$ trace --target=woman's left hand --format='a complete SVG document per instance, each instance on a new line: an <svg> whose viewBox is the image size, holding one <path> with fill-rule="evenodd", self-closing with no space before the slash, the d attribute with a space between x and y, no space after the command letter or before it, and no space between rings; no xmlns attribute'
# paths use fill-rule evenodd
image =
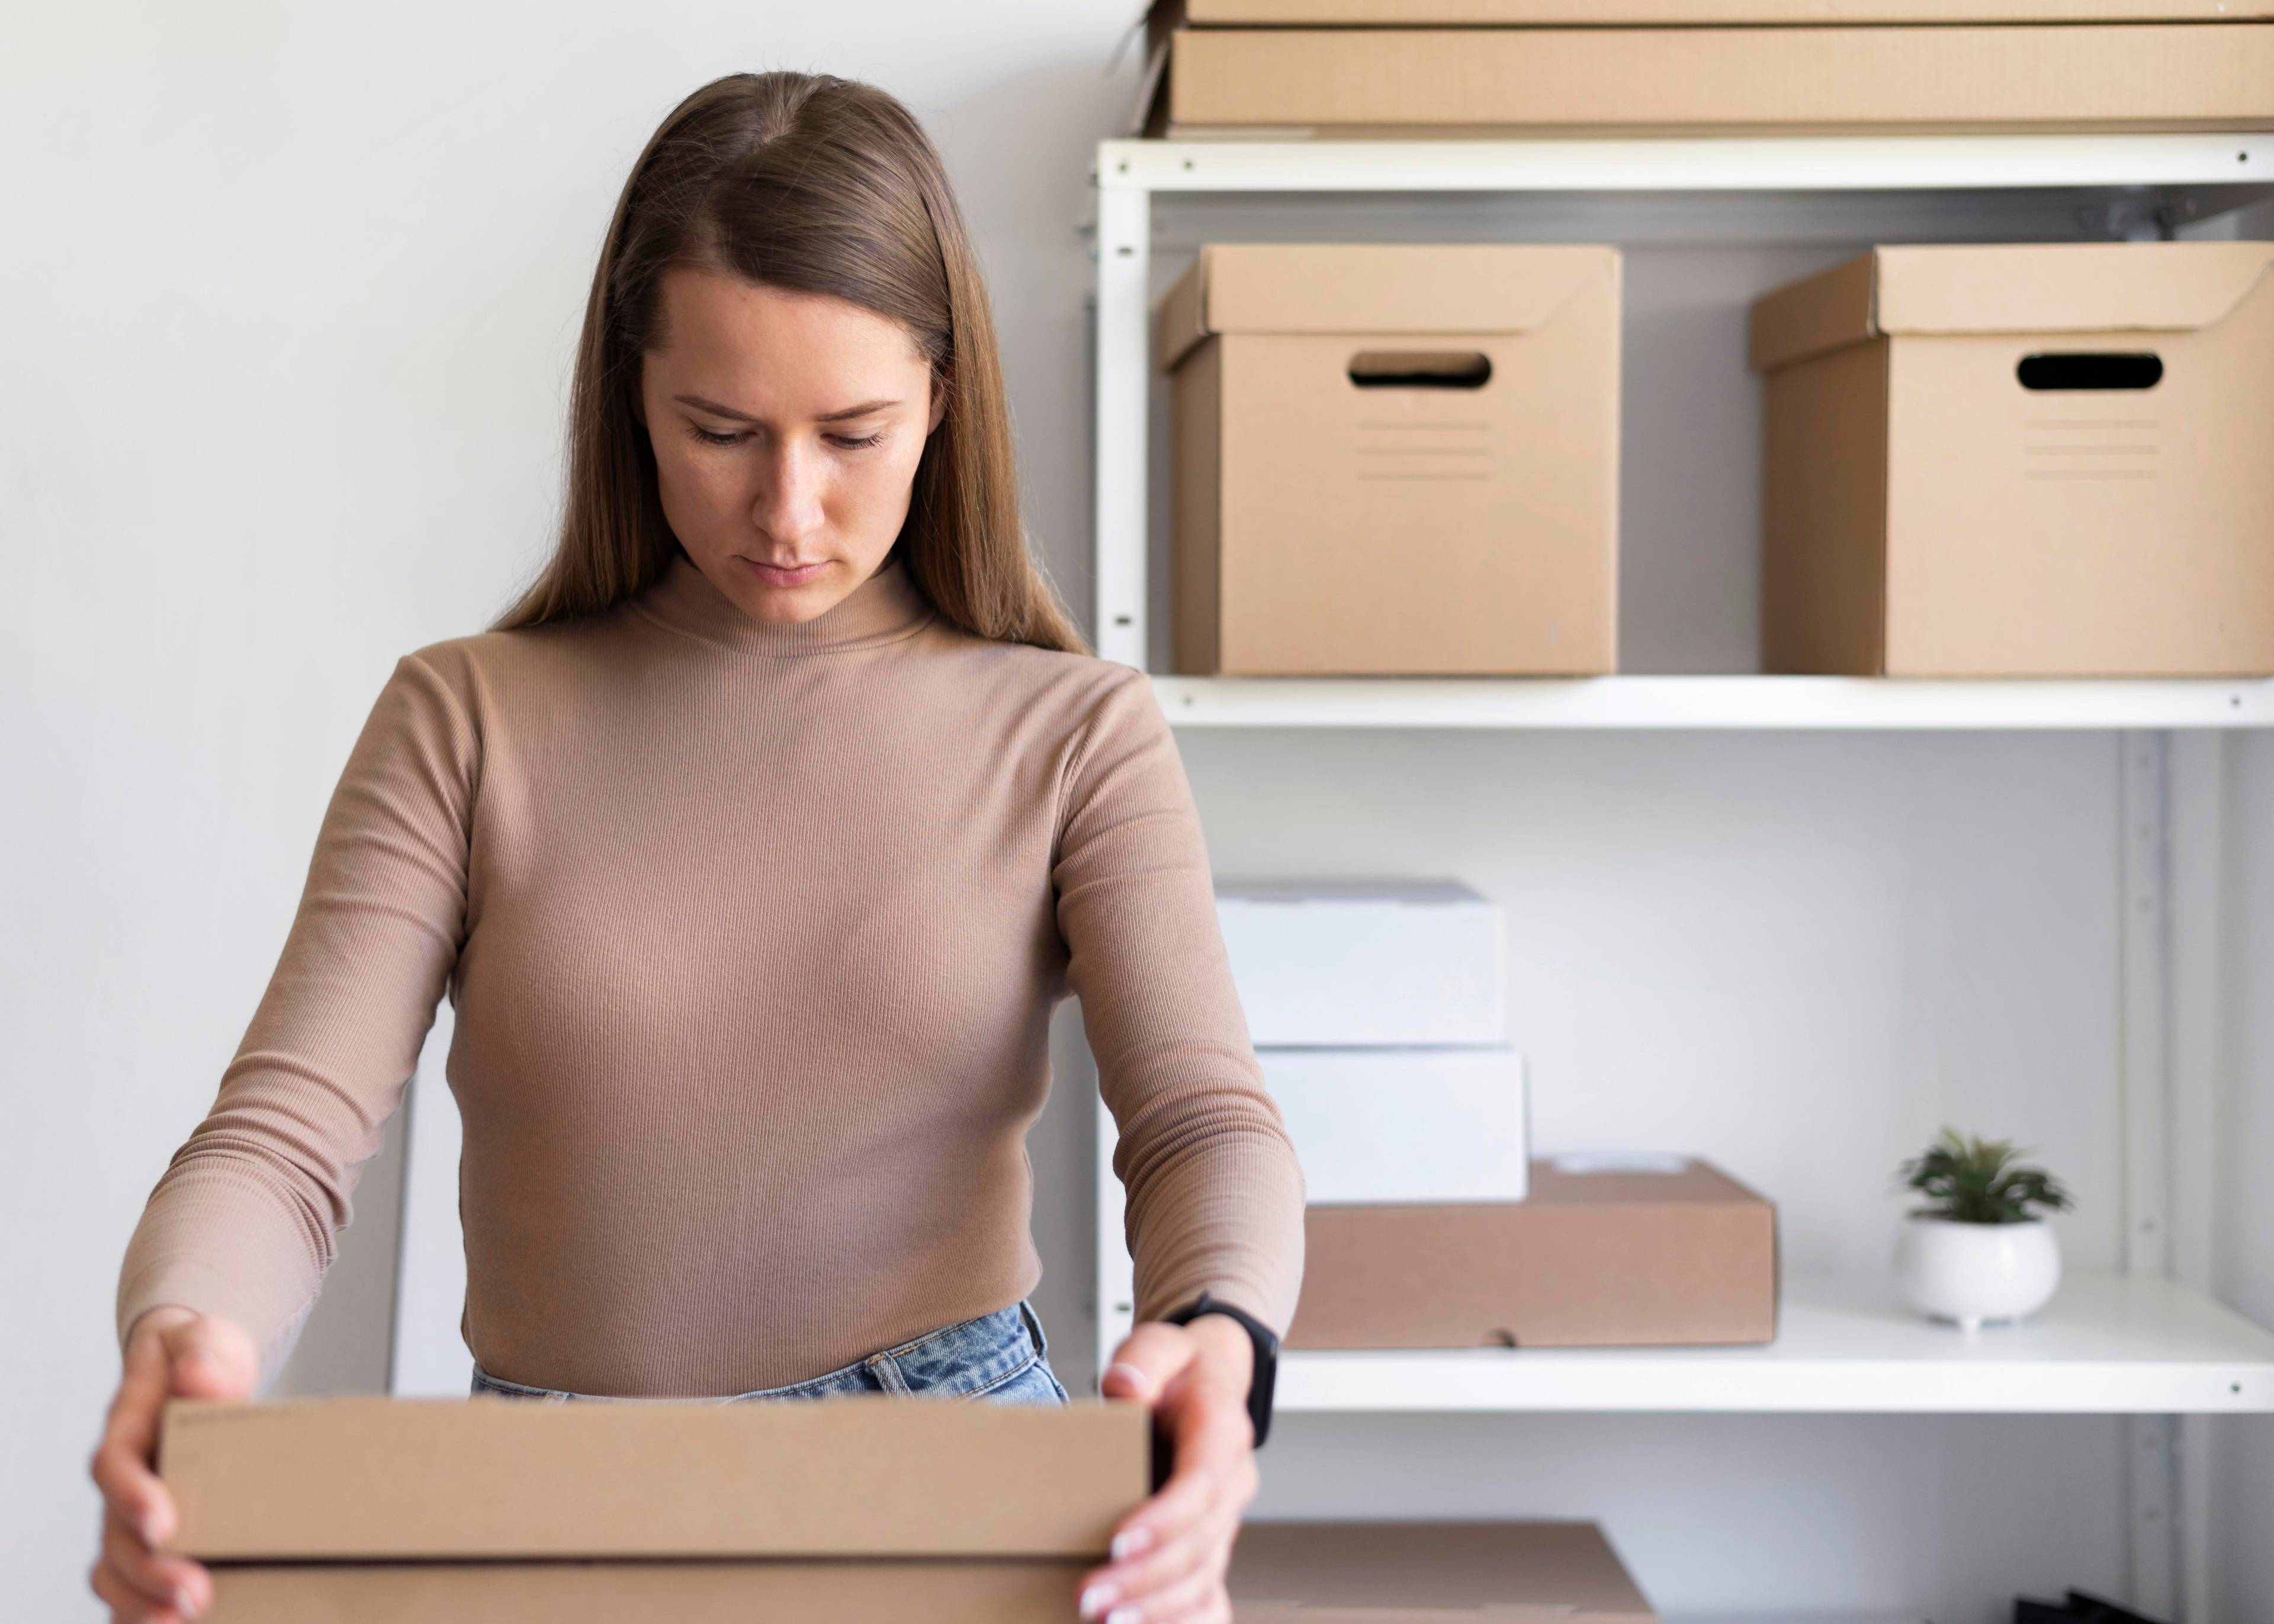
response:
<svg viewBox="0 0 2274 1624"><path fill-rule="evenodd" d="M1232 1616L1224 1582L1233 1542L1259 1483L1246 1400L1253 1370L1254 1347L1245 1328L1226 1316L1209 1314L1180 1327L1157 1322L1143 1323L1121 1344L1100 1383L1103 1396L1145 1402L1173 1447L1171 1472L1163 1487L1124 1519L1112 1538L1111 1563L1085 1576L1080 1600L1081 1619L1112 1624L1227 1624Z"/></svg>

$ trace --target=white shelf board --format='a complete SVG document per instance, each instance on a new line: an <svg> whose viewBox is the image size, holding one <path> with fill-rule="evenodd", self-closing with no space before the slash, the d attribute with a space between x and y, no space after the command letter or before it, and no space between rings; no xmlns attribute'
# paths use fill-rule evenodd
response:
<svg viewBox="0 0 2274 1624"><path fill-rule="evenodd" d="M2023 680L1967 681L1796 676L1616 676L1585 679L1209 677L1153 677L1156 699L1171 725L1187 726L1525 728L1546 729L1901 730L2175 729L2274 727L2274 679L2218 680Z"/></svg>
<svg viewBox="0 0 2274 1624"><path fill-rule="evenodd" d="M1275 1407L1281 1412L1521 1411L2152 1414L2274 1411L2274 1335L2197 1291L2166 1279L2077 1273L2040 1314L2019 1325L1986 1327L1971 1336L1908 1312L1885 1291L1803 1278L1786 1282L1777 1341L1754 1347L1655 1349L1289 1352L1281 1358Z"/></svg>
<svg viewBox="0 0 2274 1624"><path fill-rule="evenodd" d="M2274 135L2264 132L1540 139L1480 140L1233 139L1110 139L1099 143L1096 177L1101 190L1148 192L1846 192L2274 184Z"/></svg>

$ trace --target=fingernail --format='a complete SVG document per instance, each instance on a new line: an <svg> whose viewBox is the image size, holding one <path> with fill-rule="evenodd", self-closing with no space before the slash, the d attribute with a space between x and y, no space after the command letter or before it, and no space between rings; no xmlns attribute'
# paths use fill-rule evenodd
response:
<svg viewBox="0 0 2274 1624"><path fill-rule="evenodd" d="M198 1610L190 1591L185 1588L177 1588L173 1592L173 1605L185 1619L198 1616Z"/></svg>
<svg viewBox="0 0 2274 1624"><path fill-rule="evenodd" d="M1150 1390L1151 1380L1145 1372L1133 1365L1125 1363L1116 1363L1110 1365L1105 1373L1109 1376L1118 1372L1133 1382L1141 1395Z"/></svg>
<svg viewBox="0 0 2274 1624"><path fill-rule="evenodd" d="M1140 1609L1133 1605L1119 1608L1106 1616L1105 1624L1142 1624L1142 1616Z"/></svg>
<svg viewBox="0 0 2274 1624"><path fill-rule="evenodd" d="M1149 1528L1140 1526L1125 1530L1116 1534L1110 1543L1110 1554L1112 1560L1120 1561L1141 1553L1152 1546L1155 1536Z"/></svg>
<svg viewBox="0 0 2274 1624"><path fill-rule="evenodd" d="M1084 1620L1097 1620L1118 1598L1118 1591L1110 1584L1102 1583L1092 1586L1082 1593L1079 1605L1080 1615Z"/></svg>

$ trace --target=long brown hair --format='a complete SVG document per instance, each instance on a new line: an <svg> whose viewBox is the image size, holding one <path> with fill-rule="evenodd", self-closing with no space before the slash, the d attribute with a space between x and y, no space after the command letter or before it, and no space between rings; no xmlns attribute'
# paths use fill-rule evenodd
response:
<svg viewBox="0 0 2274 1624"><path fill-rule="evenodd" d="M791 291L834 295L904 324L930 361L946 410L922 454L897 551L915 584L948 621L983 637L1086 654L1091 650L1027 546L995 331L975 256L937 152L906 107L879 88L832 76L779 71L725 76L692 93L663 121L636 162L617 204L589 294L571 387L567 490L556 551L538 578L491 628L510 630L595 613L641 591L668 566L677 545L662 512L651 444L632 410L642 357L657 343L662 274L676 266L702 266Z"/></svg>

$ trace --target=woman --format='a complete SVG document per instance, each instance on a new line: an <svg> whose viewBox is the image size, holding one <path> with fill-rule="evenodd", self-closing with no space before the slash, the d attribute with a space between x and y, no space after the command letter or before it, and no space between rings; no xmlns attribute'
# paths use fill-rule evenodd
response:
<svg viewBox="0 0 2274 1624"><path fill-rule="evenodd" d="M868 86L784 72L719 79L673 111L633 169L609 231L589 301L574 382L568 502L556 557L496 628L404 656L382 690L329 805L284 953L208 1116L170 1162L126 1251L117 1301L125 1372L93 1467L107 1507L94 1587L119 1619L174 1620L210 1602L209 1575L152 1550L172 1528L149 1447L165 1395L245 1396L263 1389L292 1344L443 993L457 1011L447 1074L464 1121L461 1191L476 1389L544 1396L757 1398L905 1389L1063 1402L1026 1298L1038 1277L1023 1136L1044 1101L1050 1012L1077 995L1118 1139L1141 1322L1103 1379L1106 1394L1148 1402L1176 1441L1172 1477L1128 1518L1080 1597L1082 1616L1127 1623L1227 1619L1222 1574L1253 1485L1250 1330L1201 1297L1283 1327L1299 1275L1301 1178L1257 1067L1227 969L1201 831L1171 735L1142 674L1090 656L1024 550L996 343L975 259L937 154L902 106Z"/></svg>

